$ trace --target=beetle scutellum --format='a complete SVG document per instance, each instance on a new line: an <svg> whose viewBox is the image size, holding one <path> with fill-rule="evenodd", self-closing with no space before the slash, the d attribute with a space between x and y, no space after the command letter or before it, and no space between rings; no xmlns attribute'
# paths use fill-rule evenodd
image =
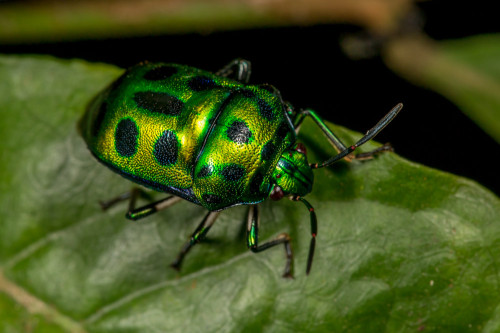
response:
<svg viewBox="0 0 500 333"><path fill-rule="evenodd" d="M309 273L313 259L317 229L316 215L311 204L302 197L312 191L313 169L328 166L344 158L367 158L375 152L391 149L385 145L373 152L352 156L352 152L380 132L401 110L403 104L398 104L356 143L347 148L314 111L309 109L296 110L283 101L278 90L270 85L247 85L250 75L250 62L237 58L215 74L183 65L159 63L142 63L131 68L92 101L78 127L90 150L99 161L126 178L157 191L169 193L173 195L139 208L134 208L137 189L101 204L105 209L119 201L131 199L127 218L137 220L170 206L182 198L210 210L172 264L178 270L185 255L192 246L203 239L215 221L220 211L229 207L243 204L250 205L247 220L247 245L254 252L259 252L279 244L284 244L287 259L283 277L291 277L292 253L289 234L283 233L263 244L258 243L259 214L257 204L269 197L275 201L285 197L295 201L300 201L309 209L312 234L306 272ZM308 164L304 145L296 142L297 130L305 117L310 117L323 132L338 154L321 163Z"/></svg>

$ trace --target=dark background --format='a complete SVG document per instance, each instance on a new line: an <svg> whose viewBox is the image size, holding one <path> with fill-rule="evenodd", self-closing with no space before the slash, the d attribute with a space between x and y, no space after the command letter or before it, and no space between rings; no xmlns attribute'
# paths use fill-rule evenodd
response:
<svg viewBox="0 0 500 333"><path fill-rule="evenodd" d="M392 107L399 102L403 102L405 106L401 114L376 139L381 142L391 142L398 154L416 162L473 179L500 195L500 182L498 162L499 145L464 115L455 105L434 92L414 86L392 73L377 56L362 60L351 60L342 51L339 45L340 37L359 32L359 28L346 25L320 25L318 26L246 30L205 34L195 34L118 39L21 45L0 45L0 52L9 54L26 53L47 54L63 58L79 58L94 62L103 62L127 67L144 60L180 63L215 71L233 59L238 57L250 60L252 64L252 74L251 83L271 83L280 90L284 98L297 107L311 107L326 119L363 133L372 126ZM440 1L430 1L418 4L418 11L423 23L423 31L433 39L444 40L500 31L496 11L488 4L475 3L472 10L470 4Z"/></svg>

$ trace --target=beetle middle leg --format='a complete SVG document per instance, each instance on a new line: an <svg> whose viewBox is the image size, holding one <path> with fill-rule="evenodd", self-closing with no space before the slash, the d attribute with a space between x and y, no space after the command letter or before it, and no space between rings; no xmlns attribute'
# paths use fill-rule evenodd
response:
<svg viewBox="0 0 500 333"><path fill-rule="evenodd" d="M176 259L172 262L170 266L179 271L183 260L185 256L190 250L193 246L203 240L213 224L214 224L217 218L221 211L217 211L215 212L208 212L191 236L189 241L184 244Z"/></svg>
<svg viewBox="0 0 500 333"><path fill-rule="evenodd" d="M289 278L293 278L292 273L293 254L290 241L290 237L287 233L283 233L279 235L274 239L263 244L259 245L258 240L258 230L260 222L260 217L259 210L257 205L251 205L249 209L247 217L247 245L252 252L256 253L260 252L277 245L283 244L285 249L286 259L285 269L282 277Z"/></svg>
<svg viewBox="0 0 500 333"><path fill-rule="evenodd" d="M136 208L135 205L137 198L141 196L148 198L150 198L146 192L139 188L133 188L133 189L109 200L100 202L102 209L105 210L122 201L129 200L129 209L126 215L127 218L135 221L167 208L182 200L182 198L175 196L170 196L152 203ZM189 241L184 244L175 261L170 266L178 271L185 256L193 246L203 240L213 224L214 224L220 212L208 212L191 236Z"/></svg>

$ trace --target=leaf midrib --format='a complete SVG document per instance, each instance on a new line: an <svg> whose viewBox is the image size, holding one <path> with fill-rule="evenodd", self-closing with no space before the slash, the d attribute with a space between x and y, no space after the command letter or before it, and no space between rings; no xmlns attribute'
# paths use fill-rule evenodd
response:
<svg viewBox="0 0 500 333"><path fill-rule="evenodd" d="M49 305L5 277L2 270L0 268L0 291L11 297L14 301L23 306L29 313L42 315L46 319L53 322L69 332L78 333L86 333L87 331L83 328L82 324L63 314L55 308Z"/></svg>

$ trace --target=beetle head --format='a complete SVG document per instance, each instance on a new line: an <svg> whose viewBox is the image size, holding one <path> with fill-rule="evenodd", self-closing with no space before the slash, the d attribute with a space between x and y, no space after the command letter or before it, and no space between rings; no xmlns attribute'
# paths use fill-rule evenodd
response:
<svg viewBox="0 0 500 333"><path fill-rule="evenodd" d="M273 173L273 178L275 181L275 185L270 194L271 199L278 200L285 196L292 195L304 196L311 191L314 177L311 169L307 160L306 149L302 143L297 143L291 148L285 151L281 156Z"/></svg>

